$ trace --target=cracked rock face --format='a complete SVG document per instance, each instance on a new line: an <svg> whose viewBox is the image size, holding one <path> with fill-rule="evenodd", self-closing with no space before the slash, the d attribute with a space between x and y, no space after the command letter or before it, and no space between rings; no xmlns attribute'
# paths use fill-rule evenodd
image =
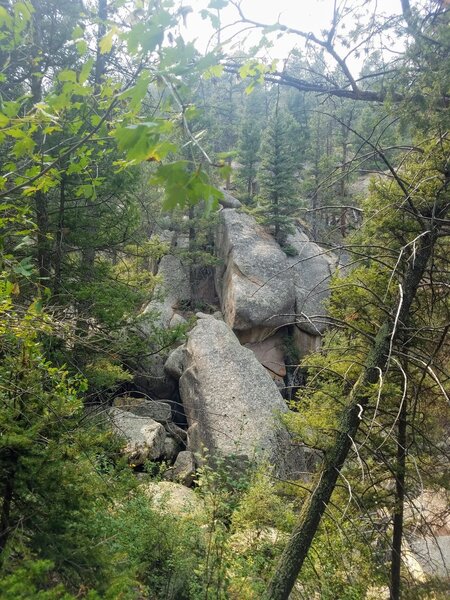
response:
<svg viewBox="0 0 450 600"><path fill-rule="evenodd" d="M288 411L287 407L275 384L266 370L258 361L252 351L242 346L230 328L224 323L211 317L200 319L189 334L185 350L184 370L180 380L180 392L191 433L195 429L195 435L190 434L191 450L201 453L201 447L206 447L211 455L236 456L246 460L257 461L270 460L278 473L284 474L303 469L303 455L292 448L289 435L279 417Z"/></svg>

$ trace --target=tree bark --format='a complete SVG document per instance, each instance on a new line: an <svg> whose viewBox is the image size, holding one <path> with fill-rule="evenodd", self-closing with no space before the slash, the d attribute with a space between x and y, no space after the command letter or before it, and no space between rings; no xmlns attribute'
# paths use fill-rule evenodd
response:
<svg viewBox="0 0 450 600"><path fill-rule="evenodd" d="M96 220L95 209L90 198L87 198L85 208L87 217L86 222L86 237L84 245L81 250L81 275L82 283L87 283L93 279L96 254L95 242L96 234ZM97 16L98 20L97 35L97 50L95 68L95 89L97 94L100 91L101 83L106 70L106 63L107 55L101 53L100 43L106 32L108 12L108 0L98 0L98 7ZM77 314L76 334L77 340L74 353L78 366L82 367L86 360L83 341L87 336L89 332L89 321L90 301L83 300L78 303L77 310Z"/></svg>
<svg viewBox="0 0 450 600"><path fill-rule="evenodd" d="M65 215L66 187L66 177L63 175L61 179L60 188L60 199L58 211L58 228L55 241L56 245L55 249L53 293L56 296L59 292L61 284L61 276L63 256L64 221Z"/></svg>
<svg viewBox="0 0 450 600"><path fill-rule="evenodd" d="M403 530L404 503L405 493L405 485L407 430L407 401L405 397L401 408L398 422L397 443L396 473L395 477L396 489L395 507L394 511L391 562L390 591L390 600L400 600L401 594L401 561Z"/></svg>
<svg viewBox="0 0 450 600"><path fill-rule="evenodd" d="M46 195L41 191L37 191L34 195L34 200L37 230L37 258L39 278L44 281L49 280L51 269L51 245L48 237L49 231L48 202ZM34 106L42 100L42 76L40 63L37 61L41 51L40 46L41 42L40 21L41 17L40 12L40 6L37 0L33 0L32 4L34 9L32 21L33 50L37 63L32 74L30 79L31 93L31 100ZM42 143L43 143L42 136L39 135L34 138L40 151L43 152Z"/></svg>
<svg viewBox="0 0 450 600"><path fill-rule="evenodd" d="M367 386L376 383L379 378L379 370L385 370L391 344L397 338L399 327L394 328L394 322L388 318L380 328L374 340L371 351L366 361L364 370L359 379L355 384L351 393L349 406L344 411L334 445L325 457L323 466L318 478L318 482L304 507L299 520L285 548L265 596L269 600L287 600L290 594L310 548L324 512L331 498L338 477L354 441L365 408L370 397ZM403 283L403 298L398 315L398 325L406 324L411 307L433 251L437 238L437 225L433 229L430 223L430 230L422 236L414 261L409 267Z"/></svg>
<svg viewBox="0 0 450 600"><path fill-rule="evenodd" d="M0 516L0 564L2 555L8 541L11 530L11 510L14 492L14 487L19 458L17 453L11 450L7 450L6 457L8 464L7 468L5 470L5 481L2 493L2 504Z"/></svg>
<svg viewBox="0 0 450 600"><path fill-rule="evenodd" d="M101 53L100 44L101 39L105 36L107 27L108 5L107 0L98 0L98 18L97 41L97 51L95 69L95 82L97 89L100 85L106 69L106 65L107 55Z"/></svg>

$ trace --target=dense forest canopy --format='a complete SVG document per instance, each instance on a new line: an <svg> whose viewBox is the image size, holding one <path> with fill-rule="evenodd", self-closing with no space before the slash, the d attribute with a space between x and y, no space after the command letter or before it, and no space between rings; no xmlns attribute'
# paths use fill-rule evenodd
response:
<svg viewBox="0 0 450 600"><path fill-rule="evenodd" d="M0 0L0 597L6 600L90 598L257 599L441 599L448 593L448 438L449 422L450 46L449 7L445 0L397 0L383 13L375 0L344 0L328 3L330 22L312 31L300 21L266 20L251 1L215 0L201 4L159 0ZM226 217L262 233L242 259L245 267L261 241L283 266L257 282L259 295L267 293L279 276L297 277L292 287L307 288L308 259L297 248L312 248L334 272L309 291L325 299L311 308L310 299L273 319L274 331L250 330L284 336L279 364L270 371L279 391L261 368L283 409L278 416L294 445L311 458L307 473L293 481L268 460L247 462L215 452L194 458L192 417L182 397L201 393L177 382L166 361L198 339L204 312L215 315L236 353L255 342L226 304L233 293L227 261L237 253L223 232ZM124 404L143 397L152 420L152 448L135 445L112 424ZM191 509L181 513L161 491L169 484L190 494ZM175 478L179 456L196 464ZM421 568L434 552L441 570ZM298 344L298 330L309 349Z"/></svg>

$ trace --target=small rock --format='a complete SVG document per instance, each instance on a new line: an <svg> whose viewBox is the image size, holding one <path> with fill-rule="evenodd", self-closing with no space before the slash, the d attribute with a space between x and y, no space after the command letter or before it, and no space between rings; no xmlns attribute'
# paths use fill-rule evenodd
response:
<svg viewBox="0 0 450 600"><path fill-rule="evenodd" d="M172 422L170 422L166 424L166 431L180 443L184 445L186 444L187 440L187 431L186 431Z"/></svg>
<svg viewBox="0 0 450 600"><path fill-rule="evenodd" d="M160 458L164 450L164 443L166 435L164 427L159 423L150 418L138 416L132 413L115 408L111 408L108 412L111 419L114 431L120 436L126 439L127 443L123 450L127 456L130 463L137 465L143 464L147 459L155 460Z"/></svg>
<svg viewBox="0 0 450 600"><path fill-rule="evenodd" d="M184 516L197 515L201 514L204 508L203 504L199 496L192 490L178 483L165 481L155 483L155 482L143 484L142 488L145 494L151 501L154 508L160 512Z"/></svg>
<svg viewBox="0 0 450 600"><path fill-rule="evenodd" d="M187 321L184 317L177 313L174 313L174 314L171 319L169 325L170 328L173 328L177 326L186 324L188 322Z"/></svg>
<svg viewBox="0 0 450 600"><path fill-rule="evenodd" d="M163 458L171 463L176 459L179 448L179 443L172 437L167 434L164 443Z"/></svg>
<svg viewBox="0 0 450 600"><path fill-rule="evenodd" d="M181 451L178 455L174 464L172 472L172 479L188 487L192 486L194 480L195 472L196 467L195 460L193 453L189 451Z"/></svg>
<svg viewBox="0 0 450 600"><path fill-rule="evenodd" d="M155 401L142 398L136 398L125 396L114 399L113 406L142 417L148 417L160 423L165 423L172 420L172 413L170 404L164 401Z"/></svg>
<svg viewBox="0 0 450 600"><path fill-rule="evenodd" d="M173 378L177 380L182 376L183 369L185 346L183 345L174 349L169 355L164 365L164 370L166 374Z"/></svg>
<svg viewBox="0 0 450 600"><path fill-rule="evenodd" d="M212 315L210 314L204 313L200 311L196 313L195 312L195 316L199 319L208 319L212 318Z"/></svg>

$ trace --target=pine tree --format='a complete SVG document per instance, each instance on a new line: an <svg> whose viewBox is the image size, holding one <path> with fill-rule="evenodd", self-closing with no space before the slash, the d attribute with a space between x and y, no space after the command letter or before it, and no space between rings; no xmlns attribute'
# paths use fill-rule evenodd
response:
<svg viewBox="0 0 450 600"><path fill-rule="evenodd" d="M284 244L287 236L292 230L292 218L299 204L296 189L297 178L296 176L297 166L295 141L296 124L292 116L277 107L269 120L268 126L264 134L261 149L261 170L260 177L262 206L265 212L264 222L273 228L275 237L280 244Z"/></svg>
<svg viewBox="0 0 450 600"><path fill-rule="evenodd" d="M246 203L251 204L256 193L256 185L259 159L258 155L261 141L260 125L252 119L246 118L241 129L238 152L238 158L239 166L237 174L237 178L240 198Z"/></svg>
<svg viewBox="0 0 450 600"><path fill-rule="evenodd" d="M239 137L238 151L237 160L239 164L237 171L236 177L240 199L247 203L252 203L257 193L257 178L260 158L259 155L261 143L261 132L264 128L265 120L266 105L268 100L266 91L254 90L245 102L245 110L241 119L242 121Z"/></svg>

